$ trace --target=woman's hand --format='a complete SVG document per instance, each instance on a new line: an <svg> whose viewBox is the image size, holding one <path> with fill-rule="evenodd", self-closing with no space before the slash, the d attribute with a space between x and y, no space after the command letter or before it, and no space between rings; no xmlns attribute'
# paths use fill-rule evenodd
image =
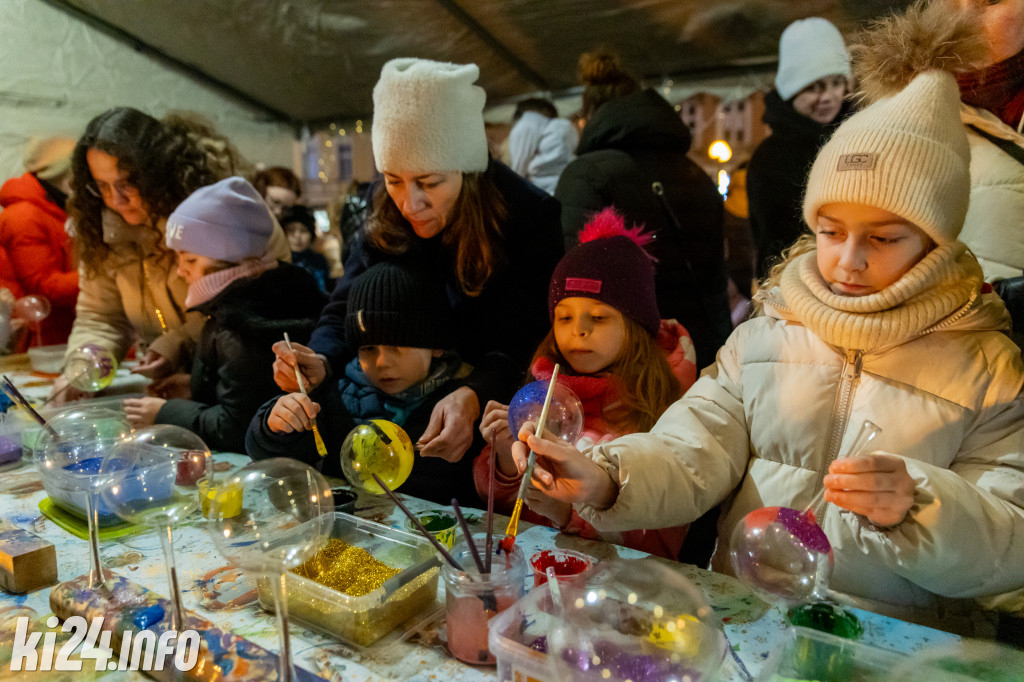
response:
<svg viewBox="0 0 1024 682"><path fill-rule="evenodd" d="M301 393L291 393L278 399L268 416L267 425L273 433L289 433L306 431L312 428L312 419L316 417L321 409L320 405Z"/></svg>
<svg viewBox="0 0 1024 682"><path fill-rule="evenodd" d="M88 397L92 394L71 385L65 376L60 376L55 381L46 401L46 405L59 406L84 398Z"/></svg>
<svg viewBox="0 0 1024 682"><path fill-rule="evenodd" d="M191 399L191 375L183 373L175 373L166 378L151 383L147 388L147 393L160 398L167 400L176 398L181 399Z"/></svg>
<svg viewBox="0 0 1024 682"><path fill-rule="evenodd" d="M838 506L866 517L872 523L881 527L892 527L902 522L913 505L916 483L907 471L905 463L901 458L890 455L876 454L838 459L832 463L824 479L825 491L825 500Z"/></svg>
<svg viewBox="0 0 1024 682"><path fill-rule="evenodd" d="M273 343L272 349L276 357L273 364L274 380L281 389L290 393L299 392L300 388L295 375L295 367L298 367L304 378L306 390L312 390L320 385L326 378L326 369L323 359L306 346L296 343L291 343L294 353L283 340Z"/></svg>
<svg viewBox="0 0 1024 682"><path fill-rule="evenodd" d="M157 414L166 401L162 398L148 397L143 398L127 399L123 400L123 405L127 419L133 427L139 428L154 425Z"/></svg>
<svg viewBox="0 0 1024 682"><path fill-rule="evenodd" d="M158 353L149 349L143 357L139 365L130 370L131 373L143 375L155 381L169 376L173 373L174 369L169 360Z"/></svg>
<svg viewBox="0 0 1024 682"><path fill-rule="evenodd" d="M450 462L456 462L461 459L472 443L473 437L473 426L480 414L479 402L474 390L464 386L457 389L440 400L434 407L428 425L416 444L420 447L420 455L426 457L439 457Z"/></svg>
<svg viewBox="0 0 1024 682"><path fill-rule="evenodd" d="M587 504L603 510L612 506L617 498L619 490L618 485L605 470L570 445L559 439L538 439L534 434L534 424L528 421L519 432L519 440L511 448L519 472L525 472L530 448L537 456L531 482L538 489L556 500L572 504Z"/></svg>
<svg viewBox="0 0 1024 682"><path fill-rule="evenodd" d="M485 407L484 412L480 425L480 432L484 438L485 442L494 446L496 453L496 465L501 472L507 476L514 476L519 472L512 457L511 449L515 439L510 429L508 421L508 406L494 401L489 401Z"/></svg>

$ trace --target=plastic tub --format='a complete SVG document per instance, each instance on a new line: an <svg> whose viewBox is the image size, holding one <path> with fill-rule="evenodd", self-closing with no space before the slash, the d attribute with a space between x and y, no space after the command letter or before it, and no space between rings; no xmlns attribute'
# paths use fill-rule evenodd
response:
<svg viewBox="0 0 1024 682"><path fill-rule="evenodd" d="M28 353L32 371L49 374L59 374L63 368L65 355L67 350L67 344L60 344L61 345L38 346L40 347L29 348Z"/></svg>
<svg viewBox="0 0 1024 682"><path fill-rule="evenodd" d="M441 609L437 599L440 559L431 543L426 538L337 511L330 537L365 550L374 558L400 571L378 588L364 595L352 596L327 587L305 577L289 572L286 579L288 614L291 619L309 628L338 639L355 648L390 644ZM273 612L273 595L269 580L261 577L257 582L260 605Z"/></svg>
<svg viewBox="0 0 1024 682"><path fill-rule="evenodd" d="M761 682L780 682L796 679L811 679L823 682L843 682L854 680L861 682L881 682L894 679L893 671L905 656L894 652L815 630L799 627L792 627L784 631L781 640L770 655L757 680Z"/></svg>

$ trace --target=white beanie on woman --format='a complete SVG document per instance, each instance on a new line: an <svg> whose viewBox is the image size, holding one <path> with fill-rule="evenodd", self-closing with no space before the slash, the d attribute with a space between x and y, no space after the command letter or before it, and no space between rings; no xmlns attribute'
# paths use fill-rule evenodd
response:
<svg viewBox="0 0 1024 682"><path fill-rule="evenodd" d="M487 96L482 88L474 84L479 76L479 68L474 64L454 64L414 58L400 58L386 62L373 92L374 108L372 130L373 151L377 170L383 172L481 172L487 169L489 157L482 112Z"/></svg>
<svg viewBox="0 0 1024 682"><path fill-rule="evenodd" d="M779 63L775 81L776 90L783 101L788 101L806 87L820 79L835 75L851 76L849 56L841 33L831 22L819 17L812 17L792 22L782 33L779 46Z"/></svg>

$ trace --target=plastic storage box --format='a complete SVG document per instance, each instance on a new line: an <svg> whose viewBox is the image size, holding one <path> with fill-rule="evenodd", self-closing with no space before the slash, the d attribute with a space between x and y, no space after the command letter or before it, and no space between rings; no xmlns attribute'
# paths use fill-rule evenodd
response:
<svg viewBox="0 0 1024 682"><path fill-rule="evenodd" d="M356 647L390 643L442 608L437 599L440 558L432 545L425 538L344 513L335 511L335 520L330 536L365 550L377 560L401 571L387 580L380 588L361 596L350 596L317 583L310 579L288 572L286 580L288 617L303 625ZM257 581L260 604L269 611L273 611L273 596L269 579L261 578Z"/></svg>
<svg viewBox="0 0 1024 682"><path fill-rule="evenodd" d="M28 354L32 370L36 372L51 374L59 374L62 369L67 348L67 344L54 345L34 347L28 349Z"/></svg>
<svg viewBox="0 0 1024 682"><path fill-rule="evenodd" d="M496 659L497 679L502 682L531 680L535 682L556 682L554 671L549 667L547 654L530 646L539 644L559 622L552 613L552 605L549 586L545 584L533 589L511 607L493 618L489 623L489 649Z"/></svg>
<svg viewBox="0 0 1024 682"><path fill-rule="evenodd" d="M825 682L880 682L892 680L893 671L905 656L894 652L814 630L800 627L791 627L782 633L782 638L767 660L758 679L759 682L782 682L795 679Z"/></svg>

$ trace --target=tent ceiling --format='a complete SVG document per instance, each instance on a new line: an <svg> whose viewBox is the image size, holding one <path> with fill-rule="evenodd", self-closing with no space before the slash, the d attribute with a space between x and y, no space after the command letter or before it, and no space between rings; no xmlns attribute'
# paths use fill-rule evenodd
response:
<svg viewBox="0 0 1024 682"><path fill-rule="evenodd" d="M560 93L573 87L578 54L601 44L618 49L627 67L648 80L692 79L732 72L773 70L780 33L789 22L805 16L825 16L849 36L869 19L906 6L910 0L175 0L134 0L126 3L107 0L45 0L236 95L279 119L295 123L318 123L366 118L372 110L371 92L382 65L391 57L410 56L480 64L481 80L492 105L535 92Z"/></svg>

